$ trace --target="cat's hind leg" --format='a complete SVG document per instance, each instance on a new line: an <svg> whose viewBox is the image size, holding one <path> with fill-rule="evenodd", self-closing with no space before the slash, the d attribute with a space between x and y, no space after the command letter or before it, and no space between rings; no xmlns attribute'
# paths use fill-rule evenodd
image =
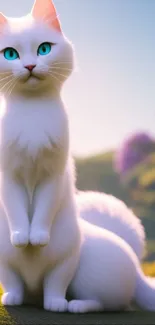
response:
<svg viewBox="0 0 155 325"><path fill-rule="evenodd" d="M24 285L19 275L15 272L8 266L0 266L0 281L2 285L4 292L1 299L1 303L4 305L9 305L11 306L16 305L20 305L23 303L24 297Z"/></svg>

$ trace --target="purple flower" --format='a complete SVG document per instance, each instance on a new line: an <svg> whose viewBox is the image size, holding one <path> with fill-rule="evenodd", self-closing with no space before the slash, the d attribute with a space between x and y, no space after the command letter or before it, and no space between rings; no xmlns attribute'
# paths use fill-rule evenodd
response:
<svg viewBox="0 0 155 325"><path fill-rule="evenodd" d="M148 155L153 152L155 152L155 139L151 137L148 133L141 132L141 133L132 134L132 135L125 140L121 147L116 153L114 164L117 171L118 172L123 176L127 172L141 162L145 160Z"/></svg>

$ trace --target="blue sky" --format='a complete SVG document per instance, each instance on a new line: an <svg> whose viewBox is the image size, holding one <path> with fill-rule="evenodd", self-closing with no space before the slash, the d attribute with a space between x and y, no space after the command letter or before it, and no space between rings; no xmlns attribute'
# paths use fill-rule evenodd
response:
<svg viewBox="0 0 155 325"><path fill-rule="evenodd" d="M66 36L74 43L79 68L78 72L74 73L66 84L63 92L63 96L66 103L70 119L71 141L72 150L75 154L82 155L87 155L92 153L117 147L129 133L142 130L148 130L155 136L155 0L55 0L54 2L60 17L62 26ZM9 16L20 16L28 13L34 0L0 0L0 10Z"/></svg>

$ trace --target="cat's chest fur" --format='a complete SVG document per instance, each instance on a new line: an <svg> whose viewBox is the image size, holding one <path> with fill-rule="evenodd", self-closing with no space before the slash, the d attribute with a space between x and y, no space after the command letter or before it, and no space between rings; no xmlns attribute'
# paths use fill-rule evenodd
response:
<svg viewBox="0 0 155 325"><path fill-rule="evenodd" d="M48 177L60 170L64 162L67 150L67 136L68 138L66 123L63 122L66 118L61 101L42 100L30 101L31 100L24 102L17 101L14 103L8 104L8 106L5 114L1 120L1 138L0 147L1 157L0 162L2 170L7 170L12 173L16 177L23 181L26 180L29 184L33 186L43 178Z"/></svg>

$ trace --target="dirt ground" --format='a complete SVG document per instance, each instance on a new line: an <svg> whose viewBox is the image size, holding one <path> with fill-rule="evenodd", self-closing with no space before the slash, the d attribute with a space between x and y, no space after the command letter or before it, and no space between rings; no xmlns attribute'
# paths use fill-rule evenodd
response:
<svg viewBox="0 0 155 325"><path fill-rule="evenodd" d="M5 308L0 305L0 325L57 325L61 324L68 325L112 325L155 325L155 313L138 311L132 311L121 313L99 313L78 315L74 314L64 313L53 313L44 311L43 309L30 306L13 307Z"/></svg>

